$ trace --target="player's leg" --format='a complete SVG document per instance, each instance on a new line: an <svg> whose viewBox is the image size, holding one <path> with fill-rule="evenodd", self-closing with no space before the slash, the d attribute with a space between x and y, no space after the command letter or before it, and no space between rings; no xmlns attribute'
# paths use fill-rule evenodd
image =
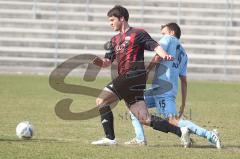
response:
<svg viewBox="0 0 240 159"><path fill-rule="evenodd" d="M147 143L144 133L144 130L142 125L136 117L130 112L129 111L130 115L132 124L134 128L135 134L136 136L132 139L131 140L124 143L124 144L129 145L138 145L143 146L141 145L146 145Z"/></svg>
<svg viewBox="0 0 240 159"><path fill-rule="evenodd" d="M130 110L138 119L142 124L150 126L154 129L161 131L166 133L171 132L179 136L181 136L181 132L180 128L175 126L168 123L168 121L164 120L157 116L151 115L151 117L148 111L147 107L144 101L144 91L146 84L146 75L143 71L143 73L136 73L130 74L113 82L115 84L114 88L120 88L120 90L116 92L122 93L120 95L125 101L127 105ZM127 94L126 90L128 90Z"/></svg>
<svg viewBox="0 0 240 159"><path fill-rule="evenodd" d="M211 132L199 126L188 120L182 119L180 119L178 123L179 128L180 127L184 127L186 126L190 129L191 133L193 133L197 135L205 138L209 138L211 136Z"/></svg>
<svg viewBox="0 0 240 159"><path fill-rule="evenodd" d="M142 125L136 117L130 112L131 119L132 121L132 125L133 125L135 130L136 138L138 141L144 141L145 139L144 130Z"/></svg>
<svg viewBox="0 0 240 159"><path fill-rule="evenodd" d="M133 86L135 86L136 82L134 81L136 76L135 75L134 75L130 77L126 75L119 75L119 76L106 86L99 96L96 101L96 104L100 107L99 111L101 116L101 120L104 130L106 136L103 140L99 140L91 143L93 144L102 145L102 143L114 141L115 137L113 125L113 115L109 104L121 99L125 99L127 98L131 100L131 102L133 102L138 99L135 99L134 93L131 93L130 88ZM140 74L141 79L144 80L144 74ZM142 85L141 81L139 84Z"/></svg>
<svg viewBox="0 0 240 159"><path fill-rule="evenodd" d="M221 148L221 143L219 138L218 133L216 130L210 131L199 126L192 122L193 121L183 119L179 119L178 126L181 127L187 127L189 128L191 133L193 133L201 137L206 138L207 138L209 142L216 146L217 148Z"/></svg>
<svg viewBox="0 0 240 159"><path fill-rule="evenodd" d="M147 111L142 104L139 104L140 102L136 103L134 103L130 108L131 111L135 114L134 116L132 113L131 112L132 117L132 123L135 131L136 137L133 139L127 142L125 142L125 144L130 145L145 145L146 143L146 139L144 135L144 131L142 125L143 124L150 126L150 123L153 123L152 126L155 130L158 130L166 133L171 132L175 133L178 132L180 136L181 134L180 130L178 129L180 128L175 129L176 127L170 124L165 120L163 120L160 118L156 116L150 116ZM135 116L136 115L138 117L135 117ZM140 120L140 121L138 120L139 118ZM179 131L177 131L175 130L179 130ZM141 124L140 122L141 120ZM138 106L139 105L141 106Z"/></svg>
<svg viewBox="0 0 240 159"><path fill-rule="evenodd" d="M99 106L99 110L101 118L101 122L105 133L106 138L104 138L100 140L92 142L92 144L97 145L112 145L116 144L115 138L114 127L114 121L113 114L111 110L110 104L115 103L119 100L119 99L111 89L110 84L108 86L104 88L104 89L96 100L96 105Z"/></svg>
<svg viewBox="0 0 240 159"><path fill-rule="evenodd" d="M156 107L158 113L164 116L165 119L168 119L169 123L173 124L174 125L180 127L182 134L180 139L185 148L190 147L191 145L190 135L188 127L184 126L181 127L179 126L178 125L177 113L176 106L175 98L171 98L165 97L155 96L154 99L155 99Z"/></svg>
<svg viewBox="0 0 240 159"><path fill-rule="evenodd" d="M170 132L177 135L177 136L181 137L181 139L185 148L190 146L191 144L188 128L186 127L180 128L176 126L169 123L168 121L161 118L157 116L151 115L151 116L149 115L147 110L144 102L143 103L137 102L130 107L130 109L138 118L141 122L141 123L152 127L153 129L167 133Z"/></svg>
<svg viewBox="0 0 240 159"><path fill-rule="evenodd" d="M133 145L131 144L143 145L147 144L147 142L146 138L144 134L144 130L142 125L136 117L130 112L131 117L131 121L135 131L135 135L137 135L133 139L127 142L125 142L125 144L129 144ZM144 96L144 100L148 108L151 108L155 107L155 102L153 97L151 96Z"/></svg>
<svg viewBox="0 0 240 159"><path fill-rule="evenodd" d="M130 110L138 119L142 124L150 126L154 129L160 131L167 133L170 132L175 134L179 136L179 137L183 135L179 127L175 126L171 124L167 121L157 116L152 115L150 116L143 98L144 95L143 90L145 89L146 75L147 74L142 73L138 73L133 75L133 74L114 80L113 84L115 85L114 88L119 88L117 92L119 93L118 96L121 96L125 101ZM127 92L126 94L126 90L128 90Z"/></svg>
<svg viewBox="0 0 240 159"><path fill-rule="evenodd" d="M136 144L143 143L144 140L146 144L146 139L144 135L144 131L142 125L136 117L130 112L131 116L132 124L134 128L136 136L136 137L131 140L127 142L124 143L127 144ZM151 108L156 107L155 100L154 96L152 95L150 91L144 93L144 100L148 109ZM188 134L187 130L182 130L180 131L184 131ZM177 126L177 124L172 124L175 125ZM158 103L160 102L158 101L157 101ZM174 112L176 112L175 110Z"/></svg>
<svg viewBox="0 0 240 159"><path fill-rule="evenodd" d="M140 101L131 105L130 109L133 114L138 118L141 123L145 125L150 126L154 129L160 131L167 133L170 132L175 134L180 137L182 136L182 133L179 127L175 126L171 124L166 120L163 119L159 117L154 115L150 115L148 112L146 105L144 101Z"/></svg>
<svg viewBox="0 0 240 159"><path fill-rule="evenodd" d="M203 128L188 120L176 118L177 114L176 107L175 99L167 98L160 98L156 97L157 109L159 112L159 113L163 114L165 118L168 118L169 122L172 124L180 127L183 128L187 127L188 128L190 133L193 133L205 138L206 138L218 148L222 147L221 146L221 145L218 135L215 131L209 131ZM186 144L185 143L185 142L188 137L186 137L186 139L182 138L182 143L187 147L191 146ZM191 144L191 142L188 143Z"/></svg>

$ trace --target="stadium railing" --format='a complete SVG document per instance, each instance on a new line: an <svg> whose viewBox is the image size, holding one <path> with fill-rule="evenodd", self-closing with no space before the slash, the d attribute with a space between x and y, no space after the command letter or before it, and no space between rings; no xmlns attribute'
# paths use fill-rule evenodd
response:
<svg viewBox="0 0 240 159"><path fill-rule="evenodd" d="M183 32L182 41L189 55L189 71L190 75L199 74L218 74L227 79L240 74L240 70L239 66L240 62L240 34L239 30L240 18L240 2L236 1L224 0L215 1L207 0L200 1L182 0L169 0L171 1L156 0L138 1L140 0L124 1L116 1L104 0L100 2L96 0L62 0L57 3L54 3L58 1L38 0L10 0L8 1L0 0L0 55L0 67L26 67L37 68L37 72L41 68L49 68L49 71L59 63L69 58L78 54L89 53L101 56L105 53L102 46L114 33L108 25L106 13L115 3L124 4L129 10L131 15L130 22L131 26L143 27L150 33L152 37L158 40L160 36L160 25L172 21L179 23ZM151 57L152 53L146 53L147 57Z"/></svg>

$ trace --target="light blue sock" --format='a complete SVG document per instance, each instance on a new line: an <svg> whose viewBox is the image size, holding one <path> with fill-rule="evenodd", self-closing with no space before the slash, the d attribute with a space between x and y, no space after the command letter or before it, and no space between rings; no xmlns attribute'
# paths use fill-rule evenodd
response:
<svg viewBox="0 0 240 159"><path fill-rule="evenodd" d="M211 136L211 131L209 131L195 124L189 120L181 119L180 118L178 125L180 127L188 127L191 132L199 136L209 139Z"/></svg>
<svg viewBox="0 0 240 159"><path fill-rule="evenodd" d="M130 112L131 120L132 120L132 124L134 128L136 136L137 139L140 140L145 140L144 131L143 127L139 120Z"/></svg>

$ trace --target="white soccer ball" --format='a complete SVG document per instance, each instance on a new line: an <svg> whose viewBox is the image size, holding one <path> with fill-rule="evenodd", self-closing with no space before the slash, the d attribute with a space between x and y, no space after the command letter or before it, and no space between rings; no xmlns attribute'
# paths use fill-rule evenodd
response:
<svg viewBox="0 0 240 159"><path fill-rule="evenodd" d="M21 139L29 139L33 137L34 132L34 128L32 124L28 121L25 121L21 122L17 125L16 130L16 135Z"/></svg>

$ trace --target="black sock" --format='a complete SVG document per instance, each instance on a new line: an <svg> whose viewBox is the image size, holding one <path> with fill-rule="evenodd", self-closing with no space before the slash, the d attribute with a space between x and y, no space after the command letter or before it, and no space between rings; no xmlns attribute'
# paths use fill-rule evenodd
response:
<svg viewBox="0 0 240 159"><path fill-rule="evenodd" d="M111 110L110 106L102 106L104 107L100 107L99 110L101 117L101 122L107 139L108 138L112 140L115 139L114 127L113 122L113 114Z"/></svg>
<svg viewBox="0 0 240 159"><path fill-rule="evenodd" d="M150 125L153 129L167 133L170 132L175 134L180 137L181 137L182 133L181 134L181 129L178 127L169 123L168 121L161 118L157 116L151 115L151 121Z"/></svg>

